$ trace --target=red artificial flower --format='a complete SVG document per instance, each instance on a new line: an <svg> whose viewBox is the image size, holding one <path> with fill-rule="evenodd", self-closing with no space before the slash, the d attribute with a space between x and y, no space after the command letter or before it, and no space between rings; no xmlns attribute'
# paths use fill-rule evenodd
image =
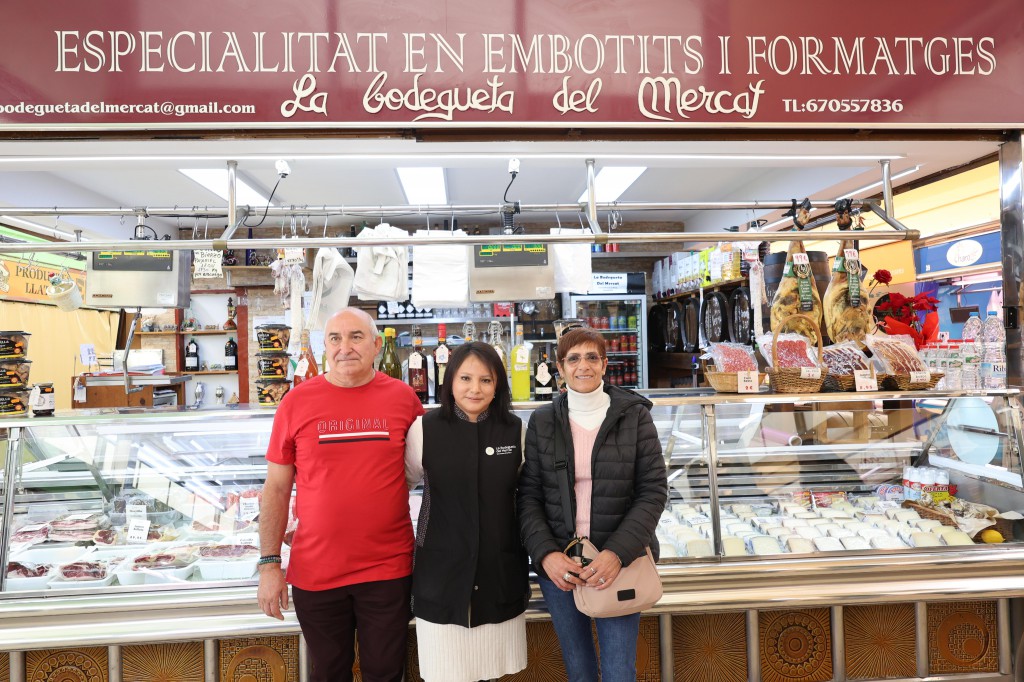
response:
<svg viewBox="0 0 1024 682"><path fill-rule="evenodd" d="M891 283L892 279L892 274L887 270L883 269L879 269L874 273L873 277L873 281L879 284L887 285Z"/></svg>
<svg viewBox="0 0 1024 682"><path fill-rule="evenodd" d="M913 310L927 312L934 312L939 301L935 298L930 296L925 293L920 293L911 299Z"/></svg>

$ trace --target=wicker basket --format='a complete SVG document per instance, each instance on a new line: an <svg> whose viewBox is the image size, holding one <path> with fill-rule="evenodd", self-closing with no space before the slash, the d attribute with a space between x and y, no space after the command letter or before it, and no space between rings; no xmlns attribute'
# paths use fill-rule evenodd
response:
<svg viewBox="0 0 1024 682"><path fill-rule="evenodd" d="M834 382L840 391L845 392L852 392L856 391L856 380L854 375L840 375L829 373L827 378L828 382ZM871 370L875 378L878 386L880 389L888 375L878 374Z"/></svg>
<svg viewBox="0 0 1024 682"><path fill-rule="evenodd" d="M702 371L709 384L719 393L738 393L738 377L736 372L719 372L715 370L713 364L709 365L702 359ZM758 386L762 385L767 375L763 373L758 373Z"/></svg>
<svg viewBox="0 0 1024 682"><path fill-rule="evenodd" d="M921 518L938 521L945 526L957 527L957 523L952 515L936 510L932 508L923 506L911 500L905 500L901 506L906 509L910 509L916 511Z"/></svg>
<svg viewBox="0 0 1024 682"><path fill-rule="evenodd" d="M791 321L800 318L809 322L814 329L818 345L818 357L820 358L823 351L821 333L818 324L808 315L796 314L788 317L777 327L773 334L772 341L772 366L767 371L773 391L780 393L815 393L819 392L828 373L827 369L820 367L820 375L818 379L802 378L801 373L801 368L776 368L778 363L777 352L777 344L779 332Z"/></svg>
<svg viewBox="0 0 1024 682"><path fill-rule="evenodd" d="M881 377L885 376L885 388L892 390L906 391L921 390L926 390L934 388L945 375L941 373L931 373L928 382L911 382L911 374L880 375L879 384L882 385Z"/></svg>

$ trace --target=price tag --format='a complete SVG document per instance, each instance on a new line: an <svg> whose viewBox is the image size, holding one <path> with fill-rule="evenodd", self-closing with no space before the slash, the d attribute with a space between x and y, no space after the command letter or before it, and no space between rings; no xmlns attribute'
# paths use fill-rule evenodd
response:
<svg viewBox="0 0 1024 682"><path fill-rule="evenodd" d="M858 251L855 249L844 249L844 256L846 260L859 260Z"/></svg>
<svg viewBox="0 0 1024 682"><path fill-rule="evenodd" d="M301 358L298 362L293 375L304 377L308 369L308 360L305 358Z"/></svg>
<svg viewBox="0 0 1024 682"><path fill-rule="evenodd" d="M946 331L939 331L938 334L938 342L948 342L950 338L950 332Z"/></svg>
<svg viewBox="0 0 1024 682"><path fill-rule="evenodd" d="M820 368L814 367L811 368L807 367L801 367L801 379L821 379L821 372Z"/></svg>
<svg viewBox="0 0 1024 682"><path fill-rule="evenodd" d="M423 357L419 352L415 352L409 355L408 361L408 365L410 370L417 370L423 368Z"/></svg>
<svg viewBox="0 0 1024 682"><path fill-rule="evenodd" d="M146 543L148 540L148 535L151 524L150 520L134 518L129 523L126 538L127 544L133 544Z"/></svg>
<svg viewBox="0 0 1024 682"><path fill-rule="evenodd" d="M223 252L219 250L194 250L193 269L193 279L212 278L219 278L223 276L222 264L223 256Z"/></svg>
<svg viewBox="0 0 1024 682"><path fill-rule="evenodd" d="M758 392L758 372L754 371L741 371L737 373L737 384L739 393L754 393Z"/></svg>
<svg viewBox="0 0 1024 682"><path fill-rule="evenodd" d="M405 312L400 310L400 303L396 301L387 301L386 304L387 312L390 317L396 317L401 312Z"/></svg>
<svg viewBox="0 0 1024 682"><path fill-rule="evenodd" d="M259 547L259 537L257 533L242 533L232 536L231 543L237 545L247 545Z"/></svg>
<svg viewBox="0 0 1024 682"><path fill-rule="evenodd" d="M93 517L94 513L88 512L85 513L81 513L71 514L64 518L69 521L76 521L87 520Z"/></svg>
<svg viewBox="0 0 1024 682"><path fill-rule="evenodd" d="M930 371L918 371L916 372L910 372L910 383L927 383L930 379Z"/></svg>
<svg viewBox="0 0 1024 682"><path fill-rule="evenodd" d="M259 498L255 496L250 497L241 497L239 504L239 513L238 518L247 521L251 520L259 514Z"/></svg>
<svg viewBox="0 0 1024 682"><path fill-rule="evenodd" d="M283 257L285 265L302 265L305 261L304 249L300 247L290 247L283 249Z"/></svg>
<svg viewBox="0 0 1024 682"><path fill-rule="evenodd" d="M80 377L76 377L73 390L73 398L74 402L82 403L86 402L87 396L86 387L82 382Z"/></svg>
<svg viewBox="0 0 1024 682"><path fill-rule="evenodd" d="M131 503L126 506L126 517L129 521L135 519L147 519L147 508L145 504Z"/></svg>
<svg viewBox="0 0 1024 682"><path fill-rule="evenodd" d="M517 364L524 365L529 363L530 354L529 349L524 346L520 346L516 351L516 354L514 362Z"/></svg>
<svg viewBox="0 0 1024 682"><path fill-rule="evenodd" d="M16 533L26 533L35 532L45 528L47 524L29 524L21 527L17 529Z"/></svg>
<svg viewBox="0 0 1024 682"><path fill-rule="evenodd" d="M445 364L449 362L449 350L447 346L439 346L435 351L435 364Z"/></svg>
<svg viewBox="0 0 1024 682"><path fill-rule="evenodd" d="M859 392L864 391L877 391L878 389L876 376L872 374L871 370L854 370L855 386L855 390Z"/></svg>
<svg viewBox="0 0 1024 682"><path fill-rule="evenodd" d="M752 263L759 260L757 250L753 249L745 249L743 252L743 257L746 262Z"/></svg>
<svg viewBox="0 0 1024 682"><path fill-rule="evenodd" d="M80 344L80 361L87 367L97 364L97 358L95 348L93 344Z"/></svg>
<svg viewBox="0 0 1024 682"><path fill-rule="evenodd" d="M793 253L793 263L796 265L809 265L809 256L805 253Z"/></svg>

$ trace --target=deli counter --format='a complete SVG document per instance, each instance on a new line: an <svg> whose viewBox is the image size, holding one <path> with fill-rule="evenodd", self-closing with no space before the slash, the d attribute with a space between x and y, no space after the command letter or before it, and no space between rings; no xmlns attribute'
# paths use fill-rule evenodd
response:
<svg viewBox="0 0 1024 682"><path fill-rule="evenodd" d="M705 391L639 391L651 399L668 469L670 496L658 528L665 597L642 619L637 680L772 680L921 679L944 675L972 675L971 679L1011 680L1024 621L1023 414L1017 391L717 395ZM0 444L5 443L0 504L0 636L0 682L41 679L59 668L78 671L67 679L304 680L308 663L293 611L282 622L265 617L255 604L259 501L274 410L240 406L209 410L98 410L0 422ZM536 587L529 612L529 667L509 680L558 679L563 676L554 634ZM410 631L408 680L417 680L414 630ZM414 489L409 498L414 521L421 491ZM535 404L515 404L526 420Z"/></svg>

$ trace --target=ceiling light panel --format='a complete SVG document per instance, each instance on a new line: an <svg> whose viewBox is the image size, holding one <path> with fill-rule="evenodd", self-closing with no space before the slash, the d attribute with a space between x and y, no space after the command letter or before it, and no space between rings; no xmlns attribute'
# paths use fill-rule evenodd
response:
<svg viewBox="0 0 1024 682"><path fill-rule="evenodd" d="M225 201L229 200L228 192L229 184L229 174L227 169L178 169L182 174L215 194ZM266 206L268 202L268 197L253 188L236 175L236 205L259 206Z"/></svg>
<svg viewBox="0 0 1024 682"><path fill-rule="evenodd" d="M647 167L619 166L604 166L595 177L596 202L614 202L646 171ZM581 202L589 201L588 190L585 189L577 201Z"/></svg>
<svg viewBox="0 0 1024 682"><path fill-rule="evenodd" d="M414 205L446 205L448 201L446 186L445 171L444 167L397 167L396 169L407 203Z"/></svg>

